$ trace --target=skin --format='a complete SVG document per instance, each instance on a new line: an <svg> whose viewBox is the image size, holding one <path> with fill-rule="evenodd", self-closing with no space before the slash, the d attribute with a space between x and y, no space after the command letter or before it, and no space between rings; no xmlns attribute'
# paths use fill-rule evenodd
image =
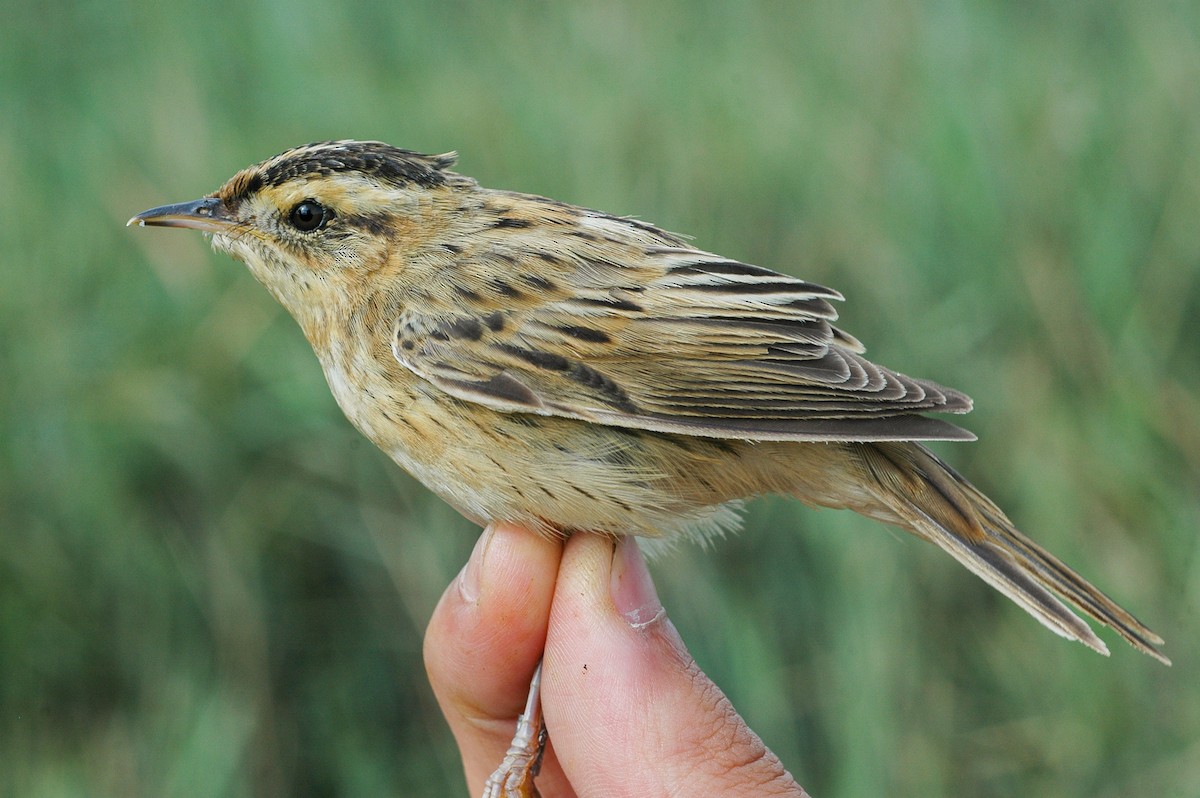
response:
<svg viewBox="0 0 1200 798"><path fill-rule="evenodd" d="M802 796L806 794L693 661L660 604L635 542L627 538L617 545L603 536L580 534L563 543L510 525L494 525L485 531L465 568L442 596L428 628L424 652L431 683L460 748L470 793L477 794L506 750L516 718L524 705L529 676L545 649L542 695L543 709L551 738L537 786L543 798L689 795Z"/></svg>

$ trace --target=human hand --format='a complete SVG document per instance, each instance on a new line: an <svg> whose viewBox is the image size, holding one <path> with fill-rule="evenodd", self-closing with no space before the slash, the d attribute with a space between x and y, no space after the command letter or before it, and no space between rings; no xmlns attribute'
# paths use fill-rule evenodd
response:
<svg viewBox="0 0 1200 798"><path fill-rule="evenodd" d="M550 739L536 784L543 798L677 795L802 796L807 795L741 718L721 691L699 670L661 606L635 541L628 537L615 546L611 538L577 533L564 544L509 525L493 525L485 531L465 568L442 596L425 637L425 661L435 694L458 743L471 793L477 795L508 749L538 659L543 659L542 708Z"/></svg>

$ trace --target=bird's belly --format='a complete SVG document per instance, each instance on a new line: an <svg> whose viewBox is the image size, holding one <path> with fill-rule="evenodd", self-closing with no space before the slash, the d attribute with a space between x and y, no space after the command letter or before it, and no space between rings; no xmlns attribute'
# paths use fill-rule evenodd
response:
<svg viewBox="0 0 1200 798"><path fill-rule="evenodd" d="M406 370L384 372L371 358L354 358L344 370L345 358L322 358L332 394L349 420L401 467L474 522L509 521L550 533L584 530L667 538L682 533L710 534L737 526L735 508L726 505L732 500L760 492L739 466L738 454L750 445L606 426L567 418L501 412L450 397Z"/></svg>
<svg viewBox="0 0 1200 798"><path fill-rule="evenodd" d="M705 472L696 451L704 445L688 442L688 451L669 446L657 434L595 425L570 419L496 412L441 396L424 417L431 421L439 436L436 456L427 445L398 441L385 449L396 462L466 516L480 523L501 519L547 532L598 531L615 535L670 536L687 531L716 532L737 524L732 509L722 506L735 496L710 482L707 488L695 480Z"/></svg>

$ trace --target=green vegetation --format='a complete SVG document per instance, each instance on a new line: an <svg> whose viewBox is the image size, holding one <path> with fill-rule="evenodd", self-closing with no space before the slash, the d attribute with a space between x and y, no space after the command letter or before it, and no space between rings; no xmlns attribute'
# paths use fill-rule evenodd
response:
<svg viewBox="0 0 1200 798"><path fill-rule="evenodd" d="M594 3L590 4L126 3L5 4L0 34L0 795L40 797L463 794L457 756L424 680L420 634L437 597L468 555L477 532L374 450L341 416L298 329L238 264L209 252L200 236L124 229L131 213L209 192L238 168L298 143L327 138L376 138L423 151L460 150L462 170L489 185L524 190L639 217L695 236L699 246L837 287L848 296L842 320L880 362L966 390L978 404L966 421L980 442L937 447L1032 534L1163 634L1176 667L1167 670L1106 632L1111 660L1059 640L937 550L846 513L816 512L777 498L752 504L744 533L703 550L685 547L653 566L667 607L698 660L814 796L1194 796L1200 784L1200 323L1200 10L1190 3Z"/></svg>

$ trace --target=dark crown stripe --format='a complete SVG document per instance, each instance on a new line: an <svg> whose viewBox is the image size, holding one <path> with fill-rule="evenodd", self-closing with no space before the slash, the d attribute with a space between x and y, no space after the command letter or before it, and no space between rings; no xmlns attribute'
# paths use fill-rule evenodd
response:
<svg viewBox="0 0 1200 798"><path fill-rule="evenodd" d="M227 202L239 200L269 186L277 186L299 177L314 175L320 176L348 172L358 172L383 182L399 186L413 184L425 187L434 187L446 184L453 173L445 172L455 161L455 154L427 155L377 142L339 141L316 143L293 149L265 161L239 174L221 192Z"/></svg>

